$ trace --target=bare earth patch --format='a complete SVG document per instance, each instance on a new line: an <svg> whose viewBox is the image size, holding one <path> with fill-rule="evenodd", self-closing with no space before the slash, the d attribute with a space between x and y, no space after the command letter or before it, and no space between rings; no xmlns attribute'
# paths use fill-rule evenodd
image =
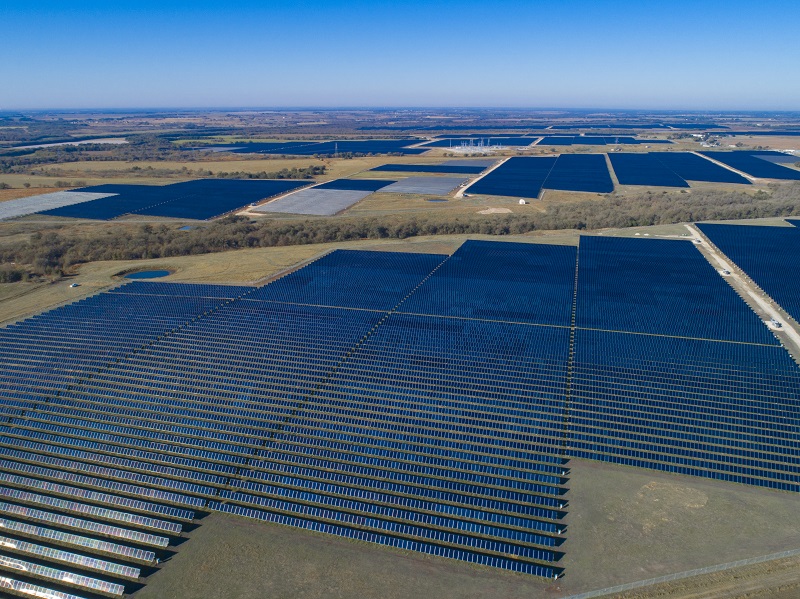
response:
<svg viewBox="0 0 800 599"><path fill-rule="evenodd" d="M479 214L499 214L512 213L512 210L505 208L488 208L477 213Z"/></svg>

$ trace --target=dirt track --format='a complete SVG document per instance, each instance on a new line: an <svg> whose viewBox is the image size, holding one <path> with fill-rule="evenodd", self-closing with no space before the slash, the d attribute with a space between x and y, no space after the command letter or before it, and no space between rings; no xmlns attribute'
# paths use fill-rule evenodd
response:
<svg viewBox="0 0 800 599"><path fill-rule="evenodd" d="M608 595L608 599L781 599L797 599L800 595L800 556L699 576L615 595Z"/></svg>

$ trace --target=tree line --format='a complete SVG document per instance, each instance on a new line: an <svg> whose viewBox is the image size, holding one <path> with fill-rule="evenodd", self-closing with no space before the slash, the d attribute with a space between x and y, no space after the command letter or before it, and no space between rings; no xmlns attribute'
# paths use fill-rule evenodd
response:
<svg viewBox="0 0 800 599"><path fill-rule="evenodd" d="M180 231L177 225L129 225L115 222L112 235L108 228L74 229L68 226L31 234L29 241L0 248L0 282L40 276L59 277L76 265L97 260L131 260L195 255L240 249L337 242L365 239L403 239L416 236L461 234L514 235L539 230L590 230L713 220L741 219L800 215L800 184L789 184L754 193L707 190L693 190L687 193L648 192L631 196L609 195L604 198L554 205L545 212L483 215L478 214L456 215L432 212L413 215L402 214L379 217L350 217L252 220L246 217L231 216L188 231Z"/></svg>

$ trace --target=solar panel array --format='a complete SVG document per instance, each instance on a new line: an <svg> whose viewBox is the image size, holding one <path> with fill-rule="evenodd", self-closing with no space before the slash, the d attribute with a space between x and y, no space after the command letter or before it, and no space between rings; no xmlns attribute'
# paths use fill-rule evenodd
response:
<svg viewBox="0 0 800 599"><path fill-rule="evenodd" d="M104 425L101 413L111 408L82 408L97 405L96 398L86 397L83 404L74 404L67 398L89 378L203 314L208 313L230 300L211 297L218 294L213 286L202 290L197 286L170 286L185 297L153 294L158 284L144 283L101 294L1 329L0 350L4 366L0 396L0 524L3 534L0 546L0 568L7 588L21 592L47 592L47 596L82 596L96 592L121 597L127 581L139 579L142 565L152 565L167 545L181 534L183 523L193 520L197 502L181 504L182 495L158 485L161 473L172 474L178 470L164 466L165 458L160 456L150 465L133 458L147 451L122 448L119 438ZM130 294L138 285L145 294Z"/></svg>
<svg viewBox="0 0 800 599"><path fill-rule="evenodd" d="M574 357L569 393L570 455L795 491L799 491L798 458L789 432L800 415L796 400L800 386L800 371L787 352L759 319L688 242L587 237L580 240Z"/></svg>
<svg viewBox="0 0 800 599"><path fill-rule="evenodd" d="M286 195L275 200L253 208L252 212L269 213L282 213L327 216L332 216L346 209L375 192L393 184L395 180L375 179L336 179Z"/></svg>
<svg viewBox="0 0 800 599"><path fill-rule="evenodd" d="M0 220L4 220L36 213L46 210L64 207L106 197L111 194L74 191L61 191L7 201L0 203Z"/></svg>
<svg viewBox="0 0 800 599"><path fill-rule="evenodd" d="M316 186L294 192L262 205L251 208L251 212L268 213L301 214L305 215L332 216L350 207L373 193L372 191L347 190L331 189L320 189Z"/></svg>
<svg viewBox="0 0 800 599"><path fill-rule="evenodd" d="M800 229L796 227L778 227L711 224L698 224L698 227L709 240L734 262L765 292L798 322L800 322Z"/></svg>
<svg viewBox="0 0 800 599"><path fill-rule="evenodd" d="M628 136L590 136L545 136L536 144L542 146L546 145L555 146L588 145L635 145L666 144L673 143L667 140L645 139L639 139Z"/></svg>
<svg viewBox="0 0 800 599"><path fill-rule="evenodd" d="M780 164L776 164L759 158L754 152L742 151L706 151L701 154L720 162L754 177L775 179L782 180L795 180L800 181L800 171L789 168Z"/></svg>
<svg viewBox="0 0 800 599"><path fill-rule="evenodd" d="M609 157L613 168L618 180L621 185L635 185L681 187L690 187L687 182L654 156L647 153L610 153Z"/></svg>
<svg viewBox="0 0 800 599"><path fill-rule="evenodd" d="M0 405L0 518L5 536L62 552L19 546L8 551L15 560L34 555L89 578L100 571L123 587L136 564L151 562L198 510L214 510L547 577L559 575L569 457L583 457L798 491L798 459L794 445L800 374L786 351L689 242L582 237L580 247L468 241L452 256L338 250L261 288L136 282L1 329L0 350L7 365ZM92 565L63 553L97 555ZM18 575L19 584L38 584Z"/></svg>
<svg viewBox="0 0 800 599"><path fill-rule="evenodd" d="M512 157L467 188L468 193L503 196L517 196L525 198L538 198L545 181L556 161L556 157Z"/></svg>
<svg viewBox="0 0 800 599"><path fill-rule="evenodd" d="M413 139L355 140L344 140L321 142L298 141L294 142L271 142L237 143L228 145L229 151L235 153L252 153L308 156L352 153L365 154L421 154L430 148L408 148L424 140ZM225 144L216 144L215 148L226 148Z"/></svg>
<svg viewBox="0 0 800 599"><path fill-rule="evenodd" d="M308 185L311 181L297 180L246 180L224 179L203 179L161 186L143 185L121 185L111 184L84 188L78 191L115 195L40 212L44 215L102 220L110 220L127 214L205 220L225 214L251 203Z"/></svg>
<svg viewBox="0 0 800 599"><path fill-rule="evenodd" d="M381 189L381 192L386 193L421 194L442 195L447 195L454 189L466 183L469 180L458 177L440 177L421 176L417 177L408 177L386 187Z"/></svg>
<svg viewBox="0 0 800 599"><path fill-rule="evenodd" d="M621 185L636 185L688 187L688 181L698 181L739 184L750 184L750 181L733 171L717 164L697 154L686 152L652 152L648 153L613 153L608 155Z"/></svg>
<svg viewBox="0 0 800 599"><path fill-rule="evenodd" d="M116 312L119 325L136 330L147 311L139 305L182 307L195 317L168 321L173 328L146 341L131 337L124 358L117 353L56 393L43 389L35 404L11 407L8 442L0 442L0 471L114 495L123 489L151 502L180 509L209 508L545 576L557 574L564 469L561 456L545 454L538 440L539 426L560 427L568 331L505 327L500 344L492 340L500 324L390 313L445 261L446 256L368 252L336 252L260 289L191 286L160 283L134 283L67 308L85 317L102 306L97 319ZM521 413L534 400L549 408L548 421L507 429L502 413ZM402 388L424 362L430 382ZM117 505L101 513L106 520L119 521ZM379 381L373 371L377 359L387 362ZM459 382L466 364L475 372ZM442 413L437 424L425 423L434 413ZM160 531L164 528L142 520L141 526ZM397 337L409 340L404 350L397 347ZM59 321L61 309L43 315ZM493 421L491 436L481 427ZM39 505L30 495L24 503Z"/></svg>
<svg viewBox="0 0 800 599"><path fill-rule="evenodd" d="M427 150L431 148L440 148L470 146L480 147L481 146L501 146L524 147L529 146L539 139L539 136L523 137L498 136L494 137L478 136L468 136L466 137L459 137L438 139L422 144L422 149Z"/></svg>
<svg viewBox="0 0 800 599"><path fill-rule="evenodd" d="M515 196L523 198L538 198L542 188L548 189L605 193L614 191L604 154L565 154L557 157L513 157L470 186L467 191L471 193L504 196Z"/></svg>
<svg viewBox="0 0 800 599"><path fill-rule="evenodd" d="M578 122L567 124L558 124L550 126L549 129L556 130L591 129L617 129L621 130L630 129L684 129L688 130L713 129L728 129L727 126L711 123L659 123L651 122L647 123L613 122L609 122L605 123L601 122L588 121L586 122Z"/></svg>
<svg viewBox="0 0 800 599"><path fill-rule="evenodd" d="M558 157L556 162L544 183L543 187L547 189L585 192L608 193L613 191L614 186L608 170L604 154L565 154Z"/></svg>
<svg viewBox="0 0 800 599"><path fill-rule="evenodd" d="M338 179L330 181L315 186L315 189L346 190L370 191L371 192L377 191L396 182L395 180L379 179Z"/></svg>

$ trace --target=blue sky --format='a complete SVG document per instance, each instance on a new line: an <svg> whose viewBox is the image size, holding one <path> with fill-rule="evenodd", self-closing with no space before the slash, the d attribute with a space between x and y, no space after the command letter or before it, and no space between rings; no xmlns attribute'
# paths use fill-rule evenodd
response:
<svg viewBox="0 0 800 599"><path fill-rule="evenodd" d="M112 2L7 0L0 5L0 110L32 108L278 106L479 106L595 108L800 110L800 1L626 1L581 0L473 1L276 1Z"/></svg>

